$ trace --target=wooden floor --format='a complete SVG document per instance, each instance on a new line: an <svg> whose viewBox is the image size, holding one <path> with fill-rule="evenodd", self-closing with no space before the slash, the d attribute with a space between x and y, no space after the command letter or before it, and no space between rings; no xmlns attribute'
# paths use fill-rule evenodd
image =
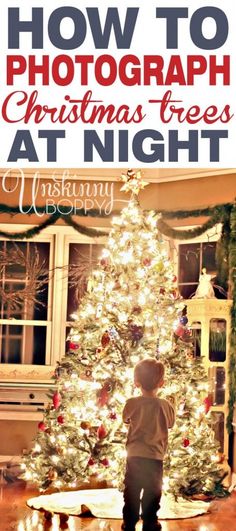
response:
<svg viewBox="0 0 236 531"><path fill-rule="evenodd" d="M52 521L46 521L43 514L37 511L33 511L26 506L26 500L38 494L36 491L29 488L23 483L17 483L0 485L0 531L41 531L45 530L52 531L57 531L61 529L66 529L70 531L116 531L120 530L121 520L108 520L91 518L69 517L67 524L60 524L58 516L54 515ZM162 526L163 531L236 531L236 491L229 498L212 502L212 510L210 514L190 519L163 521ZM137 531L141 531L141 522L136 527Z"/></svg>

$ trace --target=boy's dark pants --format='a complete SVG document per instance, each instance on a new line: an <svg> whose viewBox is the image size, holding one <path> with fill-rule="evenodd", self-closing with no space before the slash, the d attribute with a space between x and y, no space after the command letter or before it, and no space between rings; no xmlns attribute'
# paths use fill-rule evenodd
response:
<svg viewBox="0 0 236 531"><path fill-rule="evenodd" d="M160 507L160 503L162 488L163 462L159 460L140 457L128 457L126 464L125 484L124 495L123 520L131 528L139 521L140 497L141 490L144 489L141 503L142 505L142 518L145 524L155 523L157 520L157 512Z"/></svg>

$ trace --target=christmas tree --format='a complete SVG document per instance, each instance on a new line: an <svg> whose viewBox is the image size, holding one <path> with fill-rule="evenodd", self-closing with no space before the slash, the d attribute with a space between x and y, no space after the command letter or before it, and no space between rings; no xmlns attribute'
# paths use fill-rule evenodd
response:
<svg viewBox="0 0 236 531"><path fill-rule="evenodd" d="M140 173L129 171L124 178L123 190L132 192L131 198L119 217L113 218L111 231L97 268L91 275L88 281L87 291L79 307L76 321L70 335L70 349L66 356L56 368L55 379L57 390L53 392L50 402L38 427L38 434L32 451L23 458L24 478L37 484L41 489L70 487L75 488L88 479L107 480L110 485L120 485L123 475L125 456L126 427L122 424L121 413L126 399L136 393L133 384L133 368L140 359L155 356L165 364L165 386L161 392L163 397L175 400L177 415L176 425L170 432L169 448L165 463L164 488L176 496L180 494L186 496L201 492L212 493L221 484L221 474L218 464L218 445L215 441L209 413L210 402L207 396L206 375L200 360L194 357L190 333L187 328L187 318L183 310L184 304L179 300L175 275L166 250L166 245L157 229L157 215L153 212L142 211L138 201L138 193L146 185Z"/></svg>

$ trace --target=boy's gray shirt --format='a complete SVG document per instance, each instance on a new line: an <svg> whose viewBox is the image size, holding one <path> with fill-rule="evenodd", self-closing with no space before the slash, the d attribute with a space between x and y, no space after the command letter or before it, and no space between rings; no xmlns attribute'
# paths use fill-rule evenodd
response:
<svg viewBox="0 0 236 531"><path fill-rule="evenodd" d="M154 459L163 460L167 448L168 440L168 429L174 426L175 418L175 412L173 407L167 400L156 397L147 397L141 396L128 399L123 410L123 421L129 424L129 428L126 445L128 457L139 456Z"/></svg>

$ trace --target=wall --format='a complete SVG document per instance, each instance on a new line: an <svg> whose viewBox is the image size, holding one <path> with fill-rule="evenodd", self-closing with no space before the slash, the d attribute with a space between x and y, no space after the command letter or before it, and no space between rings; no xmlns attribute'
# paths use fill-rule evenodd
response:
<svg viewBox="0 0 236 531"><path fill-rule="evenodd" d="M199 208L234 201L236 194L236 171L217 173L209 174L209 169L204 177L203 169L199 174L201 177L196 178L191 173L187 179L186 170L183 170L184 179L183 181L179 175L180 170L173 170L173 176L178 171L178 176L172 177L177 180L169 180L165 182L155 182L155 170L144 170L148 181L150 173L152 181L141 193L140 196L141 205L145 208L152 209L164 209L171 210ZM120 191L121 183L116 181L122 170L111 170L107 180L114 183L114 196L116 201L114 205L114 209L121 209L124 205L123 201L128 199L129 195ZM6 214L0 214L0 223L19 223L36 224L43 221L44 217L40 218L35 215L17 215L13 217ZM20 180L15 191L7 193L2 190L2 178L0 178L0 202L10 205L19 205L19 200ZM32 204L32 178L29 177L29 170L27 170L25 181L24 197L23 204ZM83 223L88 226L109 226L109 219L97 219L89 218L83 219ZM87 178L87 182L98 177L98 182L101 175L101 170L94 169L92 178L87 170L88 176L83 175L83 181ZM50 182L48 175L50 170L41 170L40 182L45 184ZM161 170L156 170L157 174L157 181L160 179L171 179L170 170L162 170L164 177L160 177ZM13 190L16 185L16 179L13 174L6 180L9 190ZM39 193L37 197L37 206L44 206L46 198ZM188 224L197 222L187 218L182 224ZM104 180L108 174L107 169L104 176L100 178ZM63 220L56 222L63 225ZM61 200L59 196L55 201ZM113 173L118 175L113 177Z"/></svg>
<svg viewBox="0 0 236 531"><path fill-rule="evenodd" d="M0 431L1 435L0 440L0 455L6 456L21 455L23 450L27 449L28 451L31 447L32 441L35 437L37 430L37 426L38 422L32 421L4 420L0 420Z"/></svg>

